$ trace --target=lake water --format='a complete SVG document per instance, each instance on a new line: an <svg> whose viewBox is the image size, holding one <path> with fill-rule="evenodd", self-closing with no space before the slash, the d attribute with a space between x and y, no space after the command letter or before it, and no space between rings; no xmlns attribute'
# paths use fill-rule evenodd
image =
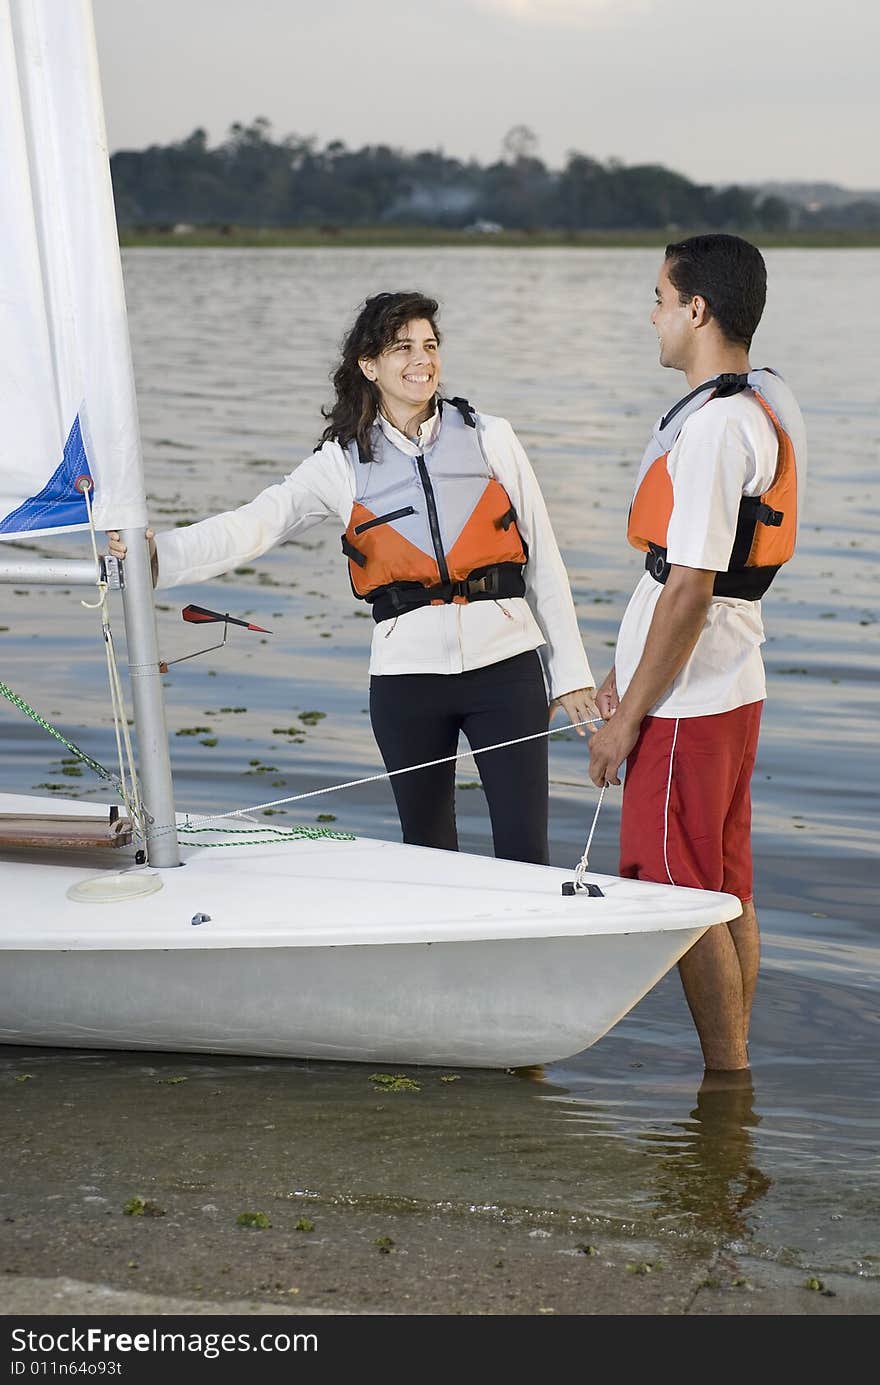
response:
<svg viewBox="0 0 880 1385"><path fill-rule="evenodd" d="M878 394L873 320L856 307L877 300L880 252L778 250L767 253L770 293L751 359L781 369L803 405L810 445L810 471L799 550L764 600L768 694L753 790L756 890L764 947L752 1032L753 1088L701 1093L702 1061L676 973L669 975L597 1046L526 1083L507 1073L464 1076L471 1122L433 1145L399 1129L400 1159L317 1157L309 1177L329 1196L394 1195L478 1207L525 1207L749 1245L759 1255L873 1277L880 1274L878 841L877 704L878 649ZM338 344L363 297L380 289L418 288L440 298L446 389L512 421L537 469L571 579L584 640L598 679L607 671L619 617L642 566L623 536L634 471L652 420L684 390L681 377L658 368L650 314L659 250L431 250L127 251L124 262L151 518L161 528L241 504L313 450ZM226 647L171 668L166 685L178 807L202 814L246 807L381 771L366 713L369 624L353 601L331 523L217 583L159 594L161 653L170 661L214 642L179 618L186 601L218 606L272 629L269 637L233 631ZM99 761L115 763L97 619L71 592L0 588L4 680ZM291 1123L318 1103L329 1119L343 1120L365 1079L358 1066L235 1063L181 1058L174 1070L223 1080L252 1102L255 1080L270 1087ZM572 866L580 855L595 803L582 744L571 732L551 739L552 862ZM62 789L104 800L103 785L62 773L63 750L5 703L0 726L6 790ZM119 1088L140 1061L119 1055L50 1054L0 1049L0 1072L37 1071L70 1083L98 1110L105 1087ZM391 788L381 782L289 806L274 822L311 822L329 812L340 829L398 839ZM461 762L458 814L463 848L490 852L487 815L472 761ZM607 794L590 858L593 869L615 872L619 800ZM321 711L298 744L274 733L305 711ZM418 1128L429 1127L440 1097L422 1094ZM82 540L67 539L51 550L83 554Z"/></svg>

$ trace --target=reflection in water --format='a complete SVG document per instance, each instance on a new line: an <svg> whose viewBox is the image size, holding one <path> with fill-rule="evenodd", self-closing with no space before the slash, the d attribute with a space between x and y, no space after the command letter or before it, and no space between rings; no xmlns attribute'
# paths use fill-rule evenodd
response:
<svg viewBox="0 0 880 1385"><path fill-rule="evenodd" d="M754 1165L752 1130L761 1122L754 1110L754 1085L750 1070L728 1073L707 1073L700 1087L696 1104L687 1122L675 1122L680 1133L645 1137L658 1144L660 1176L657 1181L659 1214L686 1218L698 1229L731 1238L744 1238L752 1233L750 1210L768 1191L773 1181Z"/></svg>

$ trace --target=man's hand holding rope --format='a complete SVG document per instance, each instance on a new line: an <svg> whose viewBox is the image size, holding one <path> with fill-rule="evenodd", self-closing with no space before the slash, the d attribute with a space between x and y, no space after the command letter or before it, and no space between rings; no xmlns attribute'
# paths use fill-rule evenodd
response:
<svg viewBox="0 0 880 1385"><path fill-rule="evenodd" d="M642 721L670 686L688 660L705 625L713 593L715 571L688 568L673 564L656 604L641 658L622 699L618 699L615 671L609 673L596 697L605 719L605 726L591 735L590 779L598 788L620 784L619 771L638 740Z"/></svg>
<svg viewBox="0 0 880 1385"><path fill-rule="evenodd" d="M611 724L618 711L619 703L615 671L613 666L596 694L597 705L605 724L601 729L594 729L591 733L590 756L590 776L593 783L599 787L620 783L619 770L637 740L640 722L633 727L628 721L625 714Z"/></svg>

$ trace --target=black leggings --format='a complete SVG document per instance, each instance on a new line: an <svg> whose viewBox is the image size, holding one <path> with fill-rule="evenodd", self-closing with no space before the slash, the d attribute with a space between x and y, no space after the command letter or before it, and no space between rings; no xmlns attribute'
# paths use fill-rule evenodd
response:
<svg viewBox="0 0 880 1385"><path fill-rule="evenodd" d="M459 731L464 734L472 750L548 730L548 702L540 659L534 650L497 663L458 674L422 674L373 676L370 685L370 711L373 730L388 771L457 754ZM495 857L548 864L548 741L544 737L475 758L490 810ZM455 761L413 773L396 775L391 780L405 843L458 850L454 800L456 769Z"/></svg>

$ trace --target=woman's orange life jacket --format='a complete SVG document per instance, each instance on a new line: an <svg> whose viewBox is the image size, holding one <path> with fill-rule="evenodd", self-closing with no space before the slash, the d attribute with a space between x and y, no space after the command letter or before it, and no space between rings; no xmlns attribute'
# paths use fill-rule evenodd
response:
<svg viewBox="0 0 880 1385"><path fill-rule="evenodd" d="M806 466L806 443L801 413L792 393L780 376L768 368L760 368L743 375L721 375L700 386L660 419L644 456L628 518L627 537L630 544L647 553L645 567L659 582L665 582L670 568L666 556L667 532L674 502L672 482L666 460L688 417L711 400L748 389L770 419L777 436L778 458L773 483L761 496L742 496L732 552L726 572L718 572L713 589L715 595L757 600L766 592L780 567L791 558L795 548L798 517L798 471Z"/></svg>
<svg viewBox="0 0 880 1385"><path fill-rule="evenodd" d="M434 443L424 454L415 457L394 446L377 423L372 441L373 461L358 460L356 498L342 542L354 595L370 603L377 622L429 603L436 605L525 595L523 569L528 559L527 547L518 530L515 512L505 488L492 475L482 449L474 411L464 399L439 402L441 420Z"/></svg>

